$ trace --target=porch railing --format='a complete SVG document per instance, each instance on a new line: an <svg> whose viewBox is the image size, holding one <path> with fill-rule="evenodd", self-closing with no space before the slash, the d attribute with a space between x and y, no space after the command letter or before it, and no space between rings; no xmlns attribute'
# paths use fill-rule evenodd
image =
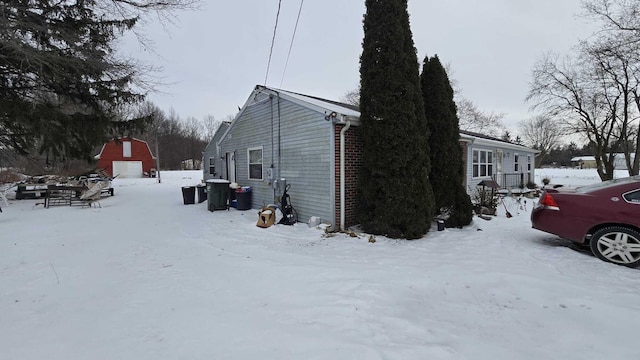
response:
<svg viewBox="0 0 640 360"><path fill-rule="evenodd" d="M505 173L499 178L494 180L503 188L524 188L530 182L534 182L530 173ZM494 174L494 179L496 176Z"/></svg>

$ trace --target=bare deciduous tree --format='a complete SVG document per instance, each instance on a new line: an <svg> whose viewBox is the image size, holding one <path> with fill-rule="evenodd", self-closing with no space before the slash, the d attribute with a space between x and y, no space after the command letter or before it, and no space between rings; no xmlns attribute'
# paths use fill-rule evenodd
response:
<svg viewBox="0 0 640 360"><path fill-rule="evenodd" d="M470 100L459 95L456 101L460 129L492 136L497 136L505 130L504 126L502 123L505 114L491 111L487 112L479 109L477 105Z"/></svg>
<svg viewBox="0 0 640 360"><path fill-rule="evenodd" d="M207 141L211 141L211 140L215 134L215 133L220 125L221 121L217 120L214 115L208 115L203 118L204 135L203 133L203 139Z"/></svg>
<svg viewBox="0 0 640 360"><path fill-rule="evenodd" d="M543 163L553 148L558 146L563 135L563 132L557 121L550 117L545 115L537 115L519 123L519 129L524 142L528 146L540 151L539 155L535 159L535 164L537 168Z"/></svg>
<svg viewBox="0 0 640 360"><path fill-rule="evenodd" d="M450 78L451 84L454 91L454 100L456 104L460 130L479 133L498 137L505 129L502 120L506 113L491 111L485 111L480 109L474 102L467 98L463 97L455 79ZM360 98L360 87L346 92L340 100L345 103L355 106L359 106ZM446 64L445 69L449 74L451 71L451 66Z"/></svg>
<svg viewBox="0 0 640 360"><path fill-rule="evenodd" d="M620 31L631 32L636 36L636 41L640 41L640 17L637 15L640 14L640 2L633 0L588 0L581 2L585 11L584 16L599 21L603 24L603 30L616 32Z"/></svg>
<svg viewBox="0 0 640 360"><path fill-rule="evenodd" d="M549 53L541 57L535 65L532 75L533 79L527 100L533 103L532 109L541 109L545 115L563 122L563 125L575 132L583 134L594 144L596 161L598 173L602 180L613 179L613 153L619 138L619 134L614 115L606 104L617 101L605 95L601 74L594 70L593 63L585 60L578 61L567 56L561 57L555 54Z"/></svg>
<svg viewBox="0 0 640 360"><path fill-rule="evenodd" d="M357 88L346 92L340 100L345 103L348 104L358 107L359 107L360 101L360 86L357 87Z"/></svg>
<svg viewBox="0 0 640 360"><path fill-rule="evenodd" d="M620 94L618 105L619 110L616 114L621 134L620 144L630 175L637 175L640 170L640 143L638 117L640 113L640 18L640 2L631 0L588 0L583 2L586 17L594 19L602 24L601 30L597 33L594 40L584 46L589 54L599 63L599 67L612 90Z"/></svg>

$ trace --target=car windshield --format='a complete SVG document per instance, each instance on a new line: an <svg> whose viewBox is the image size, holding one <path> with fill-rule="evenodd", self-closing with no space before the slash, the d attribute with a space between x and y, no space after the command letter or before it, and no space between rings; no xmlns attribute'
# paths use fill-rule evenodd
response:
<svg viewBox="0 0 640 360"><path fill-rule="evenodd" d="M621 184L640 181L640 174L635 176L622 178L614 179L588 185L577 187L576 191L583 193L590 192L607 188L613 186Z"/></svg>

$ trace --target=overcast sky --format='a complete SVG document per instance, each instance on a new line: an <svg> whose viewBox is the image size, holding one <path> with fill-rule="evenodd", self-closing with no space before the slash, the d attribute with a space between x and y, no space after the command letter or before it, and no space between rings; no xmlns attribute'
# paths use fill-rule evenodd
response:
<svg viewBox="0 0 640 360"><path fill-rule="evenodd" d="M475 102L482 110L507 113L503 122L512 129L518 121L531 117L525 102L534 62L546 51L568 52L582 38L589 37L594 27L577 15L581 12L579 0L409 0L410 23L419 61L436 53L444 64L449 64L452 72L448 75L457 82L463 96ZM173 108L182 119L192 116L201 119L209 114L221 119L236 112L244 103L255 85L264 84L278 5L278 0L248 0L226 1L204 0L202 10L178 13L176 23L165 28L153 23L145 26L145 31L154 44L155 53L142 51L135 42L128 41L122 46L132 56L162 67L161 80L169 85L160 87L164 94L151 94L149 99L165 111ZM286 72L285 65L301 0L282 0L278 26L266 85L339 101L346 92L356 88L359 82L359 60L363 35L362 20L365 11L364 0L308 0L304 1Z"/></svg>

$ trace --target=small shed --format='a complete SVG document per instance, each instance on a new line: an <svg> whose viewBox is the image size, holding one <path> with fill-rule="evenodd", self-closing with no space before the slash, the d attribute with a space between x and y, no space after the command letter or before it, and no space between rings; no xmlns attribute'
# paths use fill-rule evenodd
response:
<svg viewBox="0 0 640 360"><path fill-rule="evenodd" d="M95 158L98 162L98 168L104 169L109 176L113 177L117 176L121 178L138 178L146 176L155 172L155 159L146 141L134 138L126 137L112 140L104 144L100 152Z"/></svg>
<svg viewBox="0 0 640 360"><path fill-rule="evenodd" d="M570 159L571 163L575 168L582 169L593 169L597 167L596 164L596 160L594 156L577 156Z"/></svg>

